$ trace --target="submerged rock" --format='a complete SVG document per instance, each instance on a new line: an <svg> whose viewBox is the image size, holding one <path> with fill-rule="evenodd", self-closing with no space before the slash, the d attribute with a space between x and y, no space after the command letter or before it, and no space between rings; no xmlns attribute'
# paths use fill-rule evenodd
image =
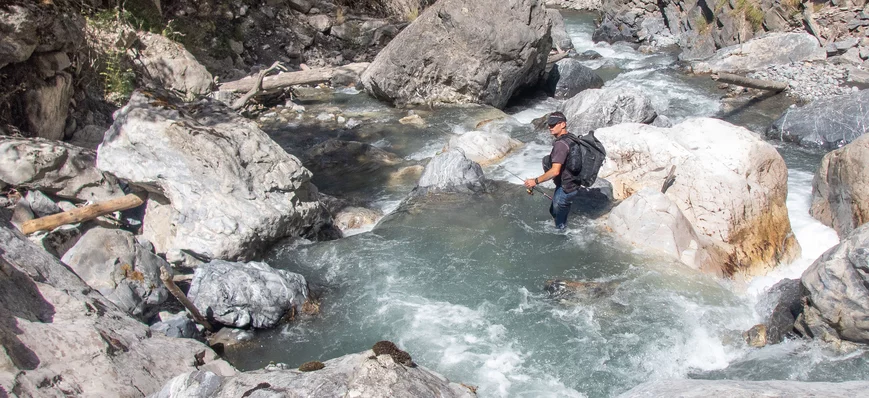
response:
<svg viewBox="0 0 869 398"><path fill-rule="evenodd" d="M435 156L427 165L416 187L411 195L418 196L435 193L478 193L486 190L486 180L480 165L468 159L461 149L451 149Z"/></svg>
<svg viewBox="0 0 869 398"><path fill-rule="evenodd" d="M187 296L205 317L225 325L242 328L250 327L259 328L269 328L276 325L288 312L299 313L302 305L308 298L307 282L302 275L274 268L263 262L236 263L216 260L197 268Z"/></svg>
<svg viewBox="0 0 869 398"><path fill-rule="evenodd" d="M481 165L486 165L498 162L506 156L513 150L521 146L521 142L512 138L508 135L504 133L494 132L471 131L451 138L448 145L448 149L456 148L461 150L470 160Z"/></svg>
<svg viewBox="0 0 869 398"><path fill-rule="evenodd" d="M389 355L375 355L371 349L360 353L346 355L320 363L323 367L315 371L274 368L241 373L230 377L219 377L201 372L189 372L178 376L167 383L158 397L165 398L200 397L229 397L287 395L305 397L380 397L413 398L433 396L447 398L471 398L476 396L469 387L452 382L441 375L421 366L409 367L398 363ZM321 366L307 365L305 370L312 370ZM189 396L191 390L196 393Z"/></svg>
<svg viewBox="0 0 869 398"><path fill-rule="evenodd" d="M763 141L748 130L716 119L696 118L687 120L670 128L661 128L640 124L623 124L598 130L596 136L606 147L608 155L599 176L612 182L616 199L625 199L645 188L660 190L671 167L675 165L675 182L667 191L666 196L672 200L698 233L706 236L725 253L726 261L719 264L721 273L731 276L763 274L780 263L787 263L801 252L791 230L785 202L787 191L787 169L783 159L772 145Z"/></svg>
<svg viewBox="0 0 869 398"><path fill-rule="evenodd" d="M869 135L864 135L844 147L833 151L825 155L813 180L812 188L812 201L810 211L811 215L826 225L834 228L840 237L846 236L863 224L869 222Z"/></svg>
<svg viewBox="0 0 869 398"><path fill-rule="evenodd" d="M273 242L288 236L313 236L331 223L317 198L317 189L310 181L311 175L294 156L288 154L252 122L242 118L217 101L205 99L192 104L172 104L143 92L135 92L127 105L116 113L116 118L98 151L98 167L153 192L161 192L171 206L171 235L155 240L155 247L172 262L182 258L181 251L185 250L210 258L237 260L250 259Z"/></svg>
<svg viewBox="0 0 869 398"><path fill-rule="evenodd" d="M458 0L442 0L429 7L412 23L395 37L377 56L361 77L367 91L375 97L400 105L440 103L484 103L502 109L517 90L534 83L542 76L551 45L548 20L543 5L535 0L480 0L469 2Z"/></svg>

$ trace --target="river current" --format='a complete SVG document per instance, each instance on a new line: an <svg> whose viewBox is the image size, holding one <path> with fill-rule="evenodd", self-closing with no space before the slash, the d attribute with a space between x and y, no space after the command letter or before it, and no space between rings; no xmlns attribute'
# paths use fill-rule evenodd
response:
<svg viewBox="0 0 869 398"><path fill-rule="evenodd" d="M297 240L277 246L264 259L273 266L303 274L322 296L321 314L257 334L254 341L226 350L227 359L242 370L258 369L273 361L295 366L310 360L325 360L368 349L378 340L390 340L411 354L416 362L457 382L478 386L479 397L611 397L646 381L675 378L829 381L869 379L869 352L835 353L819 343L795 340L759 349L747 347L740 334L760 322L761 292L782 278L796 278L824 251L839 242L835 232L808 216L812 177L823 155L773 142L789 165L788 205L791 224L802 248L802 257L744 285L720 280L623 244L602 230L599 220L584 214L572 214L567 232L555 231L548 213L548 201L541 195L527 196L519 180L505 170L527 178L540 174L540 158L550 150L548 134L531 129L529 122L555 109L560 101L537 97L507 107L510 119L485 127L507 132L527 144L499 164L483 168L488 178L498 181L489 194L398 207L416 181L392 181L375 173L334 177L315 175L314 182L323 192L369 199L369 205L387 213L379 223L340 240L324 242ZM643 54L626 45L595 44L591 40L593 21L589 14L564 12L566 25L578 53L593 49L604 57L584 62L599 71L607 85L640 88L651 97L657 110L675 123L693 116L719 117L760 133L790 103L782 97L736 110L721 109L721 93L709 78L681 74L673 53ZM423 129L397 123L407 111L393 109L351 89L306 104L310 112L337 106L346 117L364 121L356 129L312 130L293 124L268 132L294 155L324 137L363 141L400 155L410 164L433 156L455 135L470 131L487 110L469 106L416 111L428 123ZM573 300L550 299L541 288L547 279L566 279L604 283L605 293Z"/></svg>

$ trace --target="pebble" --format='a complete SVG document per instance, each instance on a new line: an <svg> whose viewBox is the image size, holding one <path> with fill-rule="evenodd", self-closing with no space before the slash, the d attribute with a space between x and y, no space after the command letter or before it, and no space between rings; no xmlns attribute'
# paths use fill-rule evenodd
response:
<svg viewBox="0 0 869 398"><path fill-rule="evenodd" d="M749 74L749 77L765 80L788 82L789 86L786 94L805 102L817 99L826 98L852 93L852 87L844 85L848 75L847 67L823 62L813 63L804 62L785 65L774 65L762 70Z"/></svg>

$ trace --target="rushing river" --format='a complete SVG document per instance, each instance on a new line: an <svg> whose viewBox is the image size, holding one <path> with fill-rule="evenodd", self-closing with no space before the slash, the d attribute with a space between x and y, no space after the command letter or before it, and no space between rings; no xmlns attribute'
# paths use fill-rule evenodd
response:
<svg viewBox="0 0 869 398"><path fill-rule="evenodd" d="M525 177L539 174L540 158L550 150L546 132L534 132L527 123L559 106L554 99L536 99L509 106L510 120L489 126L509 133L527 144L500 164L483 169L496 182L490 194L399 207L400 202L414 186L414 181L393 181L383 175L361 171L359 175L315 176L315 183L326 193L369 199L367 204L390 213L373 228L339 240L326 242L296 241L278 246L264 259L274 266L304 274L322 295L321 314L258 334L254 341L226 351L227 358L243 370L260 368L273 361L295 366L310 360L324 360L367 349L380 340L393 340L419 363L455 381L477 386L480 397L610 397L650 380L674 378L839 381L869 378L869 352L835 353L814 342L792 341L760 349L749 348L740 334L760 321L756 308L760 291L784 277L796 278L818 255L839 241L834 232L808 216L812 176L822 155L776 144L789 165L789 208L791 223L804 252L802 258L748 284L736 286L619 243L601 229L598 219L574 213L565 233L552 228L546 199L539 195L527 196L519 180L504 169ZM680 74L674 54L642 54L627 46L595 44L590 41L593 25L589 14L565 13L567 28L579 53L592 48L604 57L586 63L607 78L607 85L641 88L649 94L659 112L676 122L692 116L715 116L759 131L788 104L783 98L732 111L720 108L721 93L709 79ZM307 104L310 113L327 106L340 108L344 116L364 121L357 128L319 129L292 124L271 133L291 153L300 154L305 148L328 137L364 141L400 155L410 164L431 157L454 135L470 131L486 111L471 106L417 111L428 123L424 129L396 123L407 111L392 109L351 90ZM556 278L598 282L608 286L601 295L564 301L549 298L542 289L545 280Z"/></svg>

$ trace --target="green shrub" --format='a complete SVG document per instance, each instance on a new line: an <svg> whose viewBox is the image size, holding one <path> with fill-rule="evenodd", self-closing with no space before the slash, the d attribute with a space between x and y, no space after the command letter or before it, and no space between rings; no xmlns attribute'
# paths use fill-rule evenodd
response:
<svg viewBox="0 0 869 398"><path fill-rule="evenodd" d="M111 51L106 53L103 62L103 67L100 73L103 79L104 95L108 100L118 103L126 102L129 98L135 88L136 76L132 69L125 65L125 53L122 51Z"/></svg>

